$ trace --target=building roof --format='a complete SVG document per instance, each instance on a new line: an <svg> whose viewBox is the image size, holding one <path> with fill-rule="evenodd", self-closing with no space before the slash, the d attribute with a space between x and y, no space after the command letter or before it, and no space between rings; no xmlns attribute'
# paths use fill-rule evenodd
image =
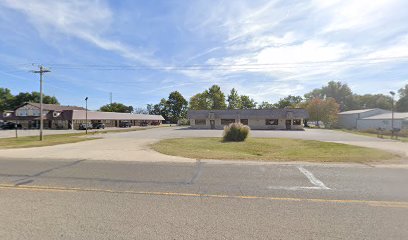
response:
<svg viewBox="0 0 408 240"><path fill-rule="evenodd" d="M375 108L373 109L369 109L353 110L341 112L339 114L343 115L344 114L357 114L371 111L376 110L379 108Z"/></svg>
<svg viewBox="0 0 408 240"><path fill-rule="evenodd" d="M380 114L369 117L363 118L361 119L374 120L391 120L392 118L392 113L382 113L384 114ZM408 120L408 112L395 112L394 115L394 119L404 119Z"/></svg>
<svg viewBox="0 0 408 240"><path fill-rule="evenodd" d="M87 119L90 120L150 120L161 121L166 120L160 115L137 114L126 113L108 112L91 111L88 111L87 114ZM84 110L73 110L72 113L72 119L75 120L85 120L86 118L86 111Z"/></svg>
<svg viewBox="0 0 408 240"><path fill-rule="evenodd" d="M239 116L240 119L247 118L256 118L260 119L275 118L287 118L289 113L292 118L301 118L306 119L310 117L308 113L305 109L296 108L292 109L254 109L232 110L188 110L188 118L196 119L201 118L209 118L209 114L213 112L215 118L235 118Z"/></svg>
<svg viewBox="0 0 408 240"><path fill-rule="evenodd" d="M85 108L76 106L69 106L54 104L43 104L43 110L56 111L74 110L85 110ZM40 108L40 103L27 102L22 105L17 108L19 108L28 104L33 106L37 108Z"/></svg>

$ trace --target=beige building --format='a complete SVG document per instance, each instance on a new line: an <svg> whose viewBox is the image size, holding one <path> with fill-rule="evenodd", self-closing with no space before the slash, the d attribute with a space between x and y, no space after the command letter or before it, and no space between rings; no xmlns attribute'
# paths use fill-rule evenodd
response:
<svg viewBox="0 0 408 240"><path fill-rule="evenodd" d="M70 106L65 106L54 104L43 104L43 125L45 129L78 129L81 123L86 123L86 118L89 123L103 123L107 127L119 127L121 122L128 122L132 126L149 125L159 125L165 119L160 115L154 115L110 112L88 111L82 107ZM4 113L3 118L5 122L9 121L21 124L23 129L35 129L39 128L40 122L40 104L27 102L13 111L8 111Z"/></svg>
<svg viewBox="0 0 408 240"><path fill-rule="evenodd" d="M354 110L342 112L341 111L338 115L338 127L348 129L357 129L357 123L359 119L361 119L371 117L377 115L386 113L390 113L390 111L382 109L376 108L372 109L368 109Z"/></svg>
<svg viewBox="0 0 408 240"><path fill-rule="evenodd" d="M304 128L304 120L309 118L308 112L304 109L246 109L242 110L188 110L188 117L190 121L190 127L198 129L222 129L231 123L238 122L247 125L252 129L267 129L274 130L272 129L300 130Z"/></svg>
<svg viewBox="0 0 408 240"><path fill-rule="evenodd" d="M395 112L393 118L392 113L385 113L363 118L357 120L357 127L355 127L359 130L378 129L380 129L379 128L387 130L391 130L393 125L394 129L399 129L401 130L404 129L408 129L408 112L403 113L397 112Z"/></svg>

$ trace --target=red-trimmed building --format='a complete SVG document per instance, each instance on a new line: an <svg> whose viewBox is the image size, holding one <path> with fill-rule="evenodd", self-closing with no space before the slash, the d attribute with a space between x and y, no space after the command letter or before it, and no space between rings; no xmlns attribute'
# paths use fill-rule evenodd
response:
<svg viewBox="0 0 408 240"><path fill-rule="evenodd" d="M87 111L84 108L75 106L66 106L54 104L43 104L43 113L44 129L78 129L81 123L85 123L87 118L89 123L103 123L107 127L119 127L120 122L128 122L133 126L140 126L142 122L149 125L154 124L159 124L165 119L160 115L137 114L127 113L107 112L91 111ZM15 122L22 125L23 129L35 129L39 128L40 122L40 104L28 102L11 111L7 111L3 113L3 121Z"/></svg>

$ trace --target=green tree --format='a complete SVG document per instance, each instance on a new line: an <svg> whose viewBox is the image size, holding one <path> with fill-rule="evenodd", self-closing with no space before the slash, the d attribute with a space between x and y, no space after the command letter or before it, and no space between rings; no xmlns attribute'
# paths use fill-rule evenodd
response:
<svg viewBox="0 0 408 240"><path fill-rule="evenodd" d="M404 87L398 90L398 93L401 98L404 97L408 96L408 85L407 83Z"/></svg>
<svg viewBox="0 0 408 240"><path fill-rule="evenodd" d="M262 103L258 105L258 109L276 109L275 105L266 101L263 101Z"/></svg>
<svg viewBox="0 0 408 240"><path fill-rule="evenodd" d="M12 101L12 109L16 108L26 102L30 102L39 103L40 101L40 93L35 91L34 91L30 93L28 92L21 92L15 96L14 97ZM43 103L48 104L59 104L59 103L56 97L43 94Z"/></svg>
<svg viewBox="0 0 408 240"><path fill-rule="evenodd" d="M328 86L324 86L320 89L315 89L312 91L304 95L304 97L308 100L310 100L316 98L326 99L327 98L333 98L340 105L340 109L341 111L345 111L352 110L355 105L353 102L355 99L353 96L352 90L350 88L347 84L343 84L340 82L331 81L326 85Z"/></svg>
<svg viewBox="0 0 408 240"><path fill-rule="evenodd" d="M158 104L148 104L147 107L149 114L156 115L161 115L164 117L167 122L168 118L168 113L167 100L164 98L162 98Z"/></svg>
<svg viewBox="0 0 408 240"><path fill-rule="evenodd" d="M257 103L252 99L248 96L244 95L241 95L240 98L241 105L240 109L255 109Z"/></svg>
<svg viewBox="0 0 408 240"><path fill-rule="evenodd" d="M208 92L207 90L202 93L199 93L195 95L190 98L189 107L189 109L194 110L210 110L211 108L210 102L208 96Z"/></svg>
<svg viewBox="0 0 408 240"><path fill-rule="evenodd" d="M111 104L107 104L105 105L100 107L99 111L108 112L117 112L128 113L132 113L133 111L133 107L131 106L127 106L121 103L117 103L115 102Z"/></svg>
<svg viewBox="0 0 408 240"><path fill-rule="evenodd" d="M396 102L396 110L400 112L408 112L408 84L406 84L405 87L402 88L398 91L400 99Z"/></svg>
<svg viewBox="0 0 408 240"><path fill-rule="evenodd" d="M337 122L339 109L339 105L335 100L334 98L330 98L322 99L318 98L314 98L310 100L309 100L304 104L305 109L309 112L309 120L316 121L321 121L326 125L324 126L330 128L335 126Z"/></svg>
<svg viewBox="0 0 408 240"><path fill-rule="evenodd" d="M300 96L294 96L290 95L286 97L279 100L278 103L275 104L275 107L279 109L288 108L298 108L303 100L304 99Z"/></svg>
<svg viewBox="0 0 408 240"><path fill-rule="evenodd" d="M305 94L304 95L304 99L307 101L311 100L315 98L323 98L322 89L316 89L312 90L312 91Z"/></svg>
<svg viewBox="0 0 408 240"><path fill-rule="evenodd" d="M201 93L199 93L195 95L190 98L189 107L190 109L195 110L207 110L226 109L227 107L225 100L225 96L218 85L213 85L213 86Z"/></svg>
<svg viewBox="0 0 408 240"><path fill-rule="evenodd" d="M235 88L232 88L230 94L229 94L227 99L228 105L228 109L242 109L241 98L238 94Z"/></svg>
<svg viewBox="0 0 408 240"><path fill-rule="evenodd" d="M391 96L387 96L383 94L367 94L363 95L355 95L354 98L355 105L354 109L362 109L379 108L389 110L393 109L392 108L392 98Z"/></svg>
<svg viewBox="0 0 408 240"><path fill-rule="evenodd" d="M221 89L218 85L214 85L208 89L208 98L210 102L211 108L211 110L215 110L220 109L222 110L227 108L227 106L225 100L225 95L221 90Z"/></svg>
<svg viewBox="0 0 408 240"><path fill-rule="evenodd" d="M11 92L8 88L0 88L0 112L1 112L5 110L11 110L13 109L12 105L14 97Z"/></svg>
<svg viewBox="0 0 408 240"><path fill-rule="evenodd" d="M186 118L187 114L187 109L188 103L184 97L177 91L175 91L170 93L167 101L166 102L166 107L168 111L168 119L173 123L177 123L179 119L181 119Z"/></svg>

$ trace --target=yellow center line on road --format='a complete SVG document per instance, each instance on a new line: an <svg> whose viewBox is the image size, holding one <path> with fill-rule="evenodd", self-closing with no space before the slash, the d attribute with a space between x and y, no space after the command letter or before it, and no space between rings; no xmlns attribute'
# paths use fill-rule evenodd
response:
<svg viewBox="0 0 408 240"><path fill-rule="evenodd" d="M323 203L364 204L375 207L398 208L408 208L408 202L396 201L387 201L365 200L342 199L306 198L279 197L236 195L208 194L191 193L173 192L138 191L126 190L99 189L95 188L86 188L64 187L43 186L37 185L24 185L0 184L0 189L22 190L33 191L58 192L95 192L104 193L127 194L141 195L158 196L167 196L190 197L215 198L234 199L249 199L260 200L283 201L308 202Z"/></svg>

